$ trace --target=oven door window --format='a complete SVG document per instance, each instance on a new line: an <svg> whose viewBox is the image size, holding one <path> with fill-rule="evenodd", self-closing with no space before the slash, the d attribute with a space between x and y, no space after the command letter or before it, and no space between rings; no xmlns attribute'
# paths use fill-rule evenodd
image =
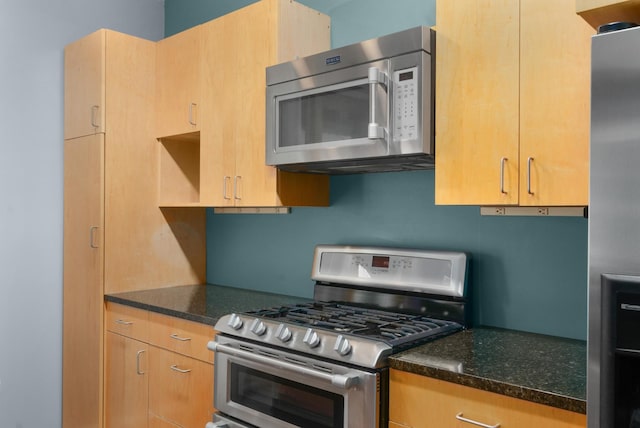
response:
<svg viewBox="0 0 640 428"><path fill-rule="evenodd" d="M230 398L233 402L297 426L312 428L331 428L344 426L344 396L306 385L233 363L230 366Z"/></svg>

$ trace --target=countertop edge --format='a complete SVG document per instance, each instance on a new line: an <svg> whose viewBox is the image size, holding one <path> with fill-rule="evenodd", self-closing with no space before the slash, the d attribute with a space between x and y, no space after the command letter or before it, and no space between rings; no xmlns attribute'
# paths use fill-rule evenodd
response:
<svg viewBox="0 0 640 428"><path fill-rule="evenodd" d="M217 319L181 311L174 310L163 307L124 298L112 295L105 295L103 300L115 303L150 311L179 318L212 326L215 326Z"/></svg>
<svg viewBox="0 0 640 428"><path fill-rule="evenodd" d="M391 369L402 371L450 382L469 387L510 397L532 402L578 413L586 414L586 401L579 399L549 392L512 384L487 378L466 374L458 373L439 368L416 363L408 362L393 356L389 358L389 364Z"/></svg>

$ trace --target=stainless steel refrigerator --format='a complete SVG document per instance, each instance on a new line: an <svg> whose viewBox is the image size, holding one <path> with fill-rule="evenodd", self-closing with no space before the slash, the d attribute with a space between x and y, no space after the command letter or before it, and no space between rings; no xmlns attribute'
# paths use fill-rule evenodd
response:
<svg viewBox="0 0 640 428"><path fill-rule="evenodd" d="M591 163L590 185L589 241L587 412L588 428L640 427L640 26L594 35L592 41Z"/></svg>

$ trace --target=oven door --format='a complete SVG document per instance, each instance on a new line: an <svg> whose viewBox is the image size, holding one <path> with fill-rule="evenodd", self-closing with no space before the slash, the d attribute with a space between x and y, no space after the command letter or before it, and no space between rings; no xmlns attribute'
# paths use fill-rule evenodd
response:
<svg viewBox="0 0 640 428"><path fill-rule="evenodd" d="M268 165L279 165L385 156L389 154L389 107L391 100L389 73L389 60L382 60L273 85L267 87L267 118L266 159Z"/></svg>
<svg viewBox="0 0 640 428"><path fill-rule="evenodd" d="M214 406L221 413L262 428L304 427L309 428L340 428L357 426L380 427L379 414L380 401L379 390L381 372L368 372L305 357L279 350L265 347L219 335L208 347L215 351L215 377Z"/></svg>

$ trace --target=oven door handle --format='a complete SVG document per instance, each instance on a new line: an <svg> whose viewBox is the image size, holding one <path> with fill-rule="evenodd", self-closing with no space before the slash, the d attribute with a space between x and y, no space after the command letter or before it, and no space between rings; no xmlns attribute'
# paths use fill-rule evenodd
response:
<svg viewBox="0 0 640 428"><path fill-rule="evenodd" d="M254 362L266 364L294 372L298 374L309 376L329 382L333 385L343 389L348 389L360 383L360 378L358 374L354 373L348 373L344 375L332 374L312 369L302 366L257 354L218 343L214 341L210 341L206 347L215 352L219 352L242 358Z"/></svg>

